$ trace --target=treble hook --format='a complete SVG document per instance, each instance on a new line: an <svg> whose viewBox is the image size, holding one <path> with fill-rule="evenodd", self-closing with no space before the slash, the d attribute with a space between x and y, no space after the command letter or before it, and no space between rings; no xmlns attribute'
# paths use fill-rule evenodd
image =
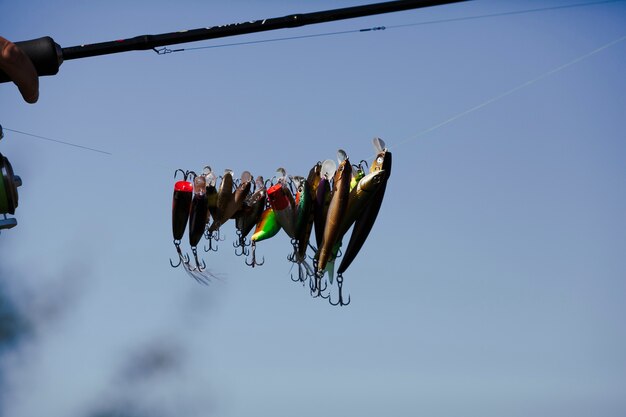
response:
<svg viewBox="0 0 626 417"><path fill-rule="evenodd" d="M240 230L237 230L237 234L238 240L234 242L233 241L233 246L235 249L235 255L238 256L244 256L242 255L248 256L249 252L250 251L246 248L252 244L247 240L246 236L244 236ZM238 253L237 249L241 248L241 253Z"/></svg>
<svg viewBox="0 0 626 417"><path fill-rule="evenodd" d="M330 293L329 296L329 303L334 306L340 305L341 306L345 306L349 305L351 300L349 295L348 300L345 304L343 300L342 290L343 278L342 274L338 274L337 276L337 280L339 295L339 299L337 303L333 303L331 299L330 298Z"/></svg>
<svg viewBox="0 0 626 417"><path fill-rule="evenodd" d="M206 269L206 265L203 260L203 267L200 267L198 260L197 255L195 248L192 248L196 262L197 268L193 268L190 263L190 259L187 254L183 254L180 248L180 241L175 240L174 243L176 247L179 258L179 262L175 265L170 258L170 265L175 268L182 264L185 272L193 278L199 283L206 285L209 283L209 278L202 273L203 270ZM194 272L198 270L198 273Z"/></svg>
<svg viewBox="0 0 626 417"><path fill-rule="evenodd" d="M288 261L292 262L292 265L290 269L290 279L294 282L303 282L302 279L302 265L296 261L293 254L291 254L287 256ZM293 273L293 265L297 263L298 265L298 276L295 280L294 278Z"/></svg>
<svg viewBox="0 0 626 417"><path fill-rule="evenodd" d="M204 251L207 252L213 251L217 252L218 248L217 244L213 245L213 240L220 241L224 239L220 240L219 233L219 229L215 232L211 232L207 230L205 234L205 238L208 240L209 244L208 249L206 245L204 247ZM216 233L216 236L214 236L214 233Z"/></svg>
<svg viewBox="0 0 626 417"><path fill-rule="evenodd" d="M187 266L189 263L190 259L188 255L187 254L183 254L180 248L180 241L178 240L174 240L174 244L176 248L179 257L179 261L175 266L172 260L170 258L170 265L174 268L180 267L179 266L184 263Z"/></svg>
<svg viewBox="0 0 626 417"><path fill-rule="evenodd" d="M180 248L180 240L174 240L175 247L176 247L179 258L179 262L175 265L170 258L170 265L175 268L182 264L184 269L187 274L196 280L200 284L208 285L210 281L210 277L216 277L210 273L203 273L204 270L206 270L206 264L203 259L201 267L200 265L195 247L192 248L196 264L196 268L192 267L190 263L190 258L188 254L183 254Z"/></svg>
<svg viewBox="0 0 626 417"><path fill-rule="evenodd" d="M326 299L330 298L330 293L326 296L323 295L323 291L327 290L328 285L325 281L324 284L325 284L324 288L321 288L322 280L324 273L323 271L321 272L318 271L315 275L314 280L311 278L310 283L311 296L314 298L320 297Z"/></svg>
<svg viewBox="0 0 626 417"><path fill-rule="evenodd" d="M213 239L212 234L208 236L208 241L209 243L208 248L205 244L204 247L204 251L208 253L208 252L213 251L217 252L218 250L218 248L216 244L214 248L213 245Z"/></svg>
<svg viewBox="0 0 626 417"><path fill-rule="evenodd" d="M292 238L291 241L293 252L287 256L287 260L294 263L298 262L298 241L296 238Z"/></svg>
<svg viewBox="0 0 626 417"><path fill-rule="evenodd" d="M189 263L190 259L188 255L180 253L179 256L179 261L175 266L170 258L170 264L173 268L177 268L178 267L182 264L184 263L187 266Z"/></svg>
<svg viewBox="0 0 626 417"><path fill-rule="evenodd" d="M264 265L265 260L263 256L263 261L261 262L260 263L256 261L255 248L256 250L256 244L254 241L251 243L252 255L252 259L250 263L249 263L247 259L244 261L246 265L250 266L254 268L256 266L260 266Z"/></svg>
<svg viewBox="0 0 626 417"><path fill-rule="evenodd" d="M298 275L297 279L294 279L293 274L290 274L290 277L293 282L301 282L304 287L305 284L307 279L310 276L306 269L302 263L298 263Z"/></svg>
<svg viewBox="0 0 626 417"><path fill-rule="evenodd" d="M192 253L193 253L196 265L196 268L192 269L190 269L191 272L196 271L196 270L200 272L204 271L206 268L206 264L204 260L202 260L202 266L200 266L199 260L198 258L197 251L196 247L192 247Z"/></svg>

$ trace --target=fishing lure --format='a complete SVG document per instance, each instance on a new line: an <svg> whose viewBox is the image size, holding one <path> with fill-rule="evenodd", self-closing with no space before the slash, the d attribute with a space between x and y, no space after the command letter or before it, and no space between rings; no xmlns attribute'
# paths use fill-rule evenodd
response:
<svg viewBox="0 0 626 417"><path fill-rule="evenodd" d="M203 171L203 175L206 181L206 193L208 200L208 211L207 218L214 217L214 219L217 215L217 205L218 191L216 187L217 179L210 166L205 166Z"/></svg>
<svg viewBox="0 0 626 417"><path fill-rule="evenodd" d="M313 168L309 172L306 182L309 189L310 199L311 203L309 204L310 210L308 221L305 226L304 240L307 244L303 247L299 247L299 256L305 257L306 248L309 244L311 234L315 220L315 206L317 198L317 191L322 175L321 176L322 166L322 162L317 162Z"/></svg>
<svg viewBox="0 0 626 417"><path fill-rule="evenodd" d="M215 234L210 229L209 224L211 217L215 219L217 216L217 207L218 191L216 187L217 177L213 172L210 166L204 166L203 175L206 180L206 193L208 201L207 222L207 226L205 230L205 236L208 241L209 246L205 248L205 252L216 251L218 250L217 244L212 243L215 241L219 241L219 229Z"/></svg>
<svg viewBox="0 0 626 417"><path fill-rule="evenodd" d="M343 274L355 258L366 240L371 230L376 219L382 203L387 183L390 176L392 163L392 155L385 146L385 142L379 138L374 138L373 144L377 154L370 168L370 172L380 171L384 172L380 185L361 214L355 221L353 230L348 244L343 255L342 261L337 271L338 277Z"/></svg>
<svg viewBox="0 0 626 417"><path fill-rule="evenodd" d="M222 178L217 197L217 206L215 209L215 214L213 217L213 222L209 228L209 232L218 231L222 224L226 222L234 212L230 213L228 212L233 203L234 198L233 185L233 173L231 169L226 169Z"/></svg>
<svg viewBox="0 0 626 417"><path fill-rule="evenodd" d="M350 228L361 215L381 187L385 179L386 173L384 170L377 170L363 176L349 193L348 202L345 214L342 220L339 233L340 239L344 236Z"/></svg>
<svg viewBox="0 0 626 417"><path fill-rule="evenodd" d="M307 181L311 189L311 193L314 197L321 177L322 162L319 161L311 168L307 177Z"/></svg>
<svg viewBox="0 0 626 417"><path fill-rule="evenodd" d="M334 175L336 170L336 164L333 160L327 159L320 165L319 178L315 193L314 206L314 226L316 238L316 244L318 249L321 247L324 233L326 218L331 197L331 191L330 182Z"/></svg>
<svg viewBox="0 0 626 417"><path fill-rule="evenodd" d="M246 238L258 222L265 208L267 200L267 194L263 179L260 175L255 182L255 192L245 200L243 206L235 216L235 222L238 240L233 247L242 249L240 254L235 251L236 256L248 255L246 248L249 245Z"/></svg>
<svg viewBox="0 0 626 417"><path fill-rule="evenodd" d="M292 281L297 282L305 282L308 276L315 275L313 270L306 261L306 252L313 224L313 204L310 185L304 177L294 176L292 181L296 184L297 192L295 201L296 207L296 215L295 236L292 240L293 253L288 256L288 260L298 265L298 278L295 280L292 275Z"/></svg>
<svg viewBox="0 0 626 417"><path fill-rule="evenodd" d="M208 205L208 198L206 194L206 178L203 176L197 176L194 178L193 189L194 191L189 214L189 241L196 264L196 270L200 272L204 271L206 269L206 265L203 260L203 266L200 266L197 254L197 246L204 233L207 221Z"/></svg>
<svg viewBox="0 0 626 417"><path fill-rule="evenodd" d="M193 184L187 180L189 173L178 169L175 173L175 177L179 170L183 173L184 179L175 183L174 188L172 206L172 219L173 241L179 257L179 262L175 265L170 258L170 265L175 268L183 264L188 265L189 259L187 255L183 255L180 246L181 241L184 235L189 216L193 194Z"/></svg>
<svg viewBox="0 0 626 417"><path fill-rule="evenodd" d="M285 182L280 181L268 189L267 192L270 205L275 213L278 222L290 238L295 238L296 232L296 222L295 201L291 192Z"/></svg>
<svg viewBox="0 0 626 417"><path fill-rule="evenodd" d="M280 223L278 222L276 214L272 208L268 207L263 212L258 223L257 223L255 231L251 239L252 262L246 262L246 264L252 267L259 266L264 264L264 257L262 262L257 262L255 254L256 243L270 238L276 235L281 229Z"/></svg>
<svg viewBox="0 0 626 417"><path fill-rule="evenodd" d="M236 213L243 207L245 201L249 196L250 191L252 184L252 176L249 171L244 171L241 176L239 183L234 193L233 198L227 208L226 207L225 215L228 219L235 218Z"/></svg>
<svg viewBox="0 0 626 417"><path fill-rule="evenodd" d="M312 188L309 182L302 177L297 177L296 185L298 189L296 197L296 229L297 253L296 262L302 262L305 258L310 236L312 230L314 217Z"/></svg>
<svg viewBox="0 0 626 417"><path fill-rule="evenodd" d="M338 150L338 159L340 163L334 175L332 195L326 218L322 244L319 250L317 269L318 273L323 273L324 269L339 235L339 228L346 211L350 189L350 181L352 177L352 167L347 156L343 150Z"/></svg>
<svg viewBox="0 0 626 417"><path fill-rule="evenodd" d="M346 209L349 192L349 186L351 178L351 165L347 156L343 150L338 150L338 159L340 163L334 174L332 194L325 221L322 242L318 249L315 257L316 263L315 267L316 271L315 284L311 286L313 296L321 296L323 289L321 287L321 280L324 274L327 263L332 254L332 250L336 243L338 235L340 223Z"/></svg>

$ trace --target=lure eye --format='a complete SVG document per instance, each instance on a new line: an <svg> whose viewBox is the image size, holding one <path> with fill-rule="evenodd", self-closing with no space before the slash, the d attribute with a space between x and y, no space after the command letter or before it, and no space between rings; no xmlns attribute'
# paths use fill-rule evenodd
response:
<svg viewBox="0 0 626 417"><path fill-rule="evenodd" d="M379 156L376 161L377 161L378 164L382 164L383 162L383 157L381 156Z"/></svg>

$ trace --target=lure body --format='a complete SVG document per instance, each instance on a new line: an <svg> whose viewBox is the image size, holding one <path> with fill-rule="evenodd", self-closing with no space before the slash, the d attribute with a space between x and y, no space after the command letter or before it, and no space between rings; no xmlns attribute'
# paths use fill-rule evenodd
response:
<svg viewBox="0 0 626 417"><path fill-rule="evenodd" d="M331 197L330 181L327 178L321 177L318 184L315 196L314 205L314 225L317 247L320 248L322 244L326 219Z"/></svg>
<svg viewBox="0 0 626 417"><path fill-rule="evenodd" d="M281 226L277 220L277 216L273 209L270 207L264 210L259 221L256 226L255 232L251 238L252 242L259 242L270 238L276 235L280 230Z"/></svg>
<svg viewBox="0 0 626 417"><path fill-rule="evenodd" d="M256 184L258 189L244 202L244 206L236 218L236 228L241 231L241 236L245 238L251 231L259 221L266 205L267 193L263 183L262 177L258 178Z"/></svg>
<svg viewBox="0 0 626 417"><path fill-rule="evenodd" d="M299 177L296 181L297 187L297 191L295 200L296 210L296 218L295 231L297 236L300 236L303 232L308 222L310 215L312 212L312 205L311 188L307 181L305 181L303 177Z"/></svg>
<svg viewBox="0 0 626 417"><path fill-rule="evenodd" d="M186 181L179 181L175 183L173 196L172 211L172 227L174 240L181 240L183 236L188 222L193 192L193 183Z"/></svg>
<svg viewBox="0 0 626 417"><path fill-rule="evenodd" d="M291 192L281 181L279 183L269 188L267 192L270 205L274 212L277 220L280 225L291 238L296 238L296 226L295 201Z"/></svg>
<svg viewBox="0 0 626 417"><path fill-rule="evenodd" d="M210 167L205 167L205 171L204 175L206 179L206 193L208 201L208 205L207 222L208 223L211 216L215 219L217 216L217 211L218 191L216 187L216 181L217 179L214 173L212 172Z"/></svg>
<svg viewBox="0 0 626 417"><path fill-rule="evenodd" d="M197 176L194 180L194 193L189 214L189 242L191 247L195 248L204 234L206 223L206 217L208 210L208 199L206 193L206 181L204 176Z"/></svg>
<svg viewBox="0 0 626 417"><path fill-rule="evenodd" d="M371 200L376 194L380 188L385 178L386 174L384 170L378 170L364 175L354 188L351 189L348 199L347 207L340 226L339 239L343 237L367 207Z"/></svg>
<svg viewBox="0 0 626 417"><path fill-rule="evenodd" d="M243 206L249 194L251 186L251 181L247 181L241 183L237 188L234 193L233 198L227 208L225 212L225 218L227 219L234 218L236 213L243 208Z"/></svg>
<svg viewBox="0 0 626 417"><path fill-rule="evenodd" d="M317 187L321 178L321 169L322 165L319 161L310 171L307 178L307 181L309 185L311 194L313 197L316 196Z"/></svg>
<svg viewBox="0 0 626 417"><path fill-rule="evenodd" d="M314 225L316 237L316 242L317 248L321 247L322 243L326 218L331 197L331 193L330 182L334 175L336 170L336 165L333 160L327 159L322 164L318 163L319 167L315 166L315 174L314 183L317 182L315 189L313 211L314 209Z"/></svg>
<svg viewBox="0 0 626 417"><path fill-rule="evenodd" d="M384 171L381 183L373 196L371 197L369 202L355 222L353 231L348 244L344 252L341 264L337 270L338 274L342 274L350 265L360 250L368 236L372 228L382 204L388 179L390 177L392 162L392 154L384 147L377 155L370 168L370 173L377 171Z"/></svg>
<svg viewBox="0 0 626 417"><path fill-rule="evenodd" d="M307 225L307 231L305 235L305 243L304 247L299 246L298 253L299 258L304 258L308 244L315 220L316 211L317 191L321 178L321 171L322 163L318 162L310 171L306 181L309 186L311 201L311 211L309 217L309 221Z"/></svg>
<svg viewBox="0 0 626 417"><path fill-rule="evenodd" d="M297 250L297 256L296 261L301 262L305 260L307 247L312 229L314 216L313 207L313 202L310 183L302 178L298 187L298 192L296 198L297 211L296 228Z"/></svg>
<svg viewBox="0 0 626 417"><path fill-rule="evenodd" d="M216 212L213 217L214 221L208 231L212 232L219 229L222 224L228 220L231 217L226 215L229 208L233 203L232 202L233 198L234 200L232 170L225 170L219 189L217 197L217 203Z"/></svg>
<svg viewBox="0 0 626 417"><path fill-rule="evenodd" d="M218 192L215 185L207 185L206 190L208 201L208 208L207 218L208 220L212 215L214 219L217 215L217 202Z"/></svg>
<svg viewBox="0 0 626 417"><path fill-rule="evenodd" d="M317 272L323 272L330 257L331 257L333 248L338 241L341 223L346 211L350 189L350 182L352 175L352 166L346 157L340 164L335 173L333 181L333 189L332 196L328 210L325 224L322 244L319 250Z"/></svg>

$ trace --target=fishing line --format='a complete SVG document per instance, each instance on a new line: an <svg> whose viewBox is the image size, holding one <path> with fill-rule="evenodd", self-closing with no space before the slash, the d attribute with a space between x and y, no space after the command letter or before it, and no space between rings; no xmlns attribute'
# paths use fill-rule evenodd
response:
<svg viewBox="0 0 626 417"><path fill-rule="evenodd" d="M154 51L161 55L176 52L181 52L195 50L219 48L234 46L246 45L292 40L319 37L338 35L351 33L364 32L376 30L384 30L385 26L379 27L363 29L349 30L316 34L305 35L286 37L252 41L247 41L223 44L203 46L186 48L172 49L166 47L160 48L155 48Z"/></svg>
<svg viewBox="0 0 626 417"><path fill-rule="evenodd" d="M154 168L161 172L163 172L171 170L171 165L160 162L152 158L146 159L146 154L139 151L131 150L126 150L122 153L118 153L114 154L104 150L89 147L81 145L64 140L55 139L18 130L7 128L2 125L3 130L20 134L39 139L50 141L58 144L75 147L85 151L90 151L114 157L117 162L124 161L129 164L133 165L137 165L138 161L141 161L141 166Z"/></svg>
<svg viewBox="0 0 626 417"><path fill-rule="evenodd" d="M74 147L90 151L104 154L112 156L112 153L102 150L81 145L61 140L51 138L26 132L5 127L3 127L4 130L36 138L49 141L56 143Z"/></svg>
<svg viewBox="0 0 626 417"><path fill-rule="evenodd" d="M590 6L625 1L623 0L604 0L604 1L580 3L567 5L553 6L542 8L528 9L515 11L501 12L491 14L444 19L396 25L386 26L387 29L426 25L439 23L443 23L461 21L472 20L486 18L508 16L512 15L525 14L539 12L562 9L571 8Z"/></svg>
<svg viewBox="0 0 626 417"><path fill-rule="evenodd" d="M275 38L251 41L246 41L212 45L184 48L171 49L167 47L157 48L152 48L158 55L163 55L175 52L183 52L188 51L219 48L267 43L330 36L378 31L401 28L443 23L463 21L523 14L542 12L546 11L570 8L583 7L625 1L623 0L606 0L602 1L579 3L574 4L522 10L503 12L481 15L452 18L385 26L379 26L360 29L348 30L323 33Z"/></svg>
<svg viewBox="0 0 626 417"><path fill-rule="evenodd" d="M626 40L626 35L625 35L578 57L568 62L514 87L479 104L459 113L416 134L389 147L397 147L407 143L435 130L445 126L465 116L483 108L512 94L552 75L576 64L622 41Z"/></svg>

